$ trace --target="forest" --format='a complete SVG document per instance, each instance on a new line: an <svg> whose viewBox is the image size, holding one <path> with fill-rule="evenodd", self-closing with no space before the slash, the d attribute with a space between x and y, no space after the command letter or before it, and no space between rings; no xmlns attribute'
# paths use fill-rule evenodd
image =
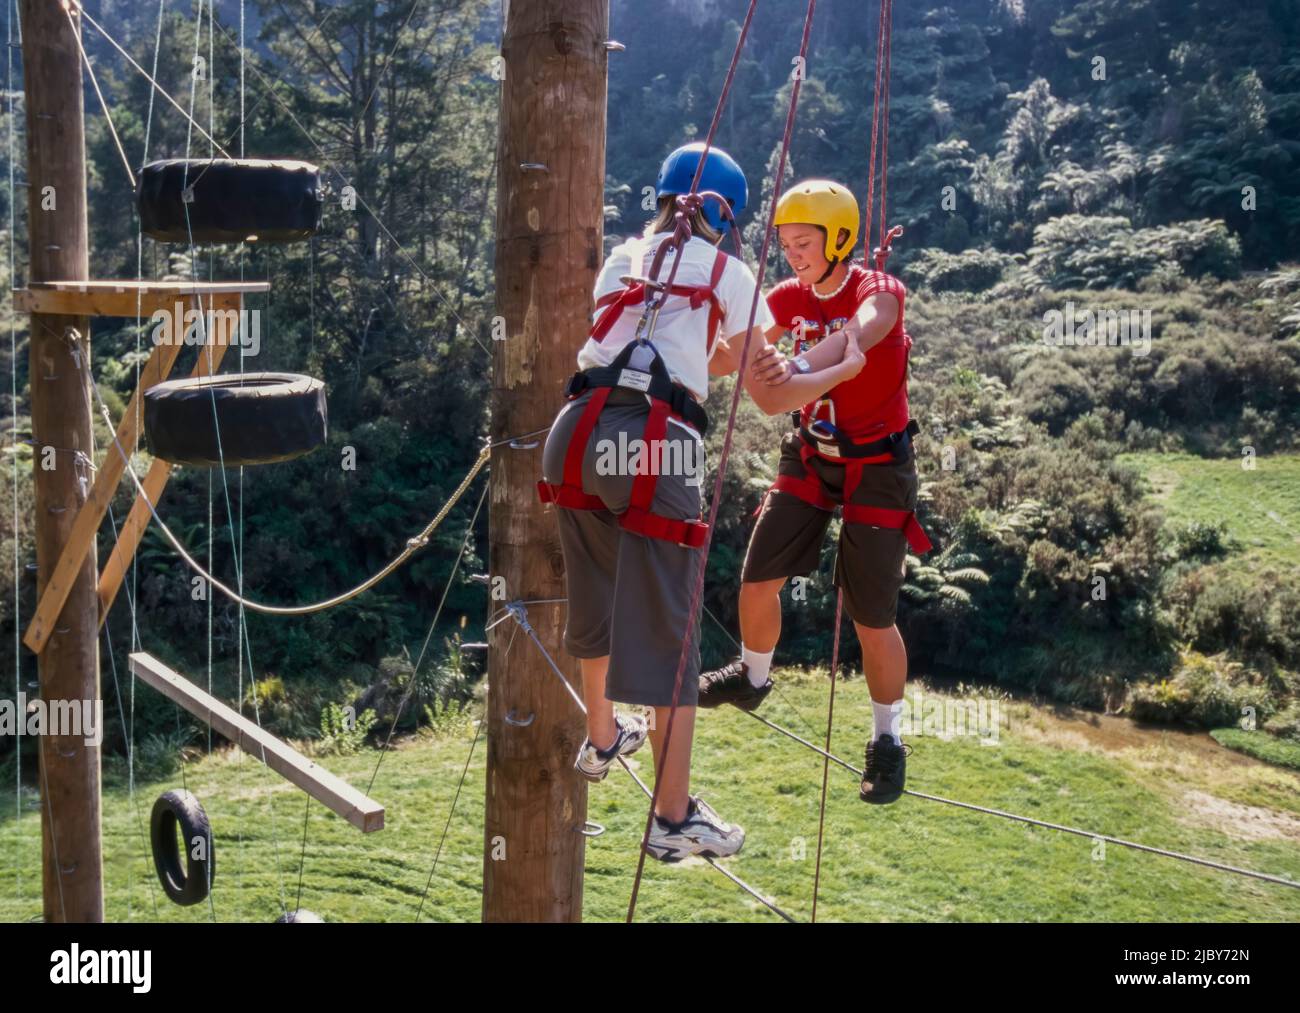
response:
<svg viewBox="0 0 1300 1013"><path fill-rule="evenodd" d="M910 562L899 616L914 670L1158 721L1229 727L1248 706L1275 736L1300 739L1300 467L1300 190L1300 4L1293 0L959 0L902 6L895 12L887 219L905 228L888 264L908 288L912 413L920 423L921 516L937 552ZM133 165L212 150L103 37L87 32L86 45L117 139L88 78L85 98L92 258L98 277L263 278L261 352L247 368L311 373L329 390L328 444L297 461L233 471L180 468L163 501L168 524L226 581L236 578L259 600L287 603L325 598L373 573L431 518L475 461L488 427L501 7L487 0L409 2L269 0L194 6L103 0L95 15L152 74L222 144L247 157L303 158L319 165L331 189L321 230L308 244L187 249L144 242L117 140ZM290 623L249 613L245 639L233 604L193 600L189 571L152 528L104 629L104 696L137 645L233 694L254 667L266 727L295 738L328 735L338 707L363 700L383 729L407 687L415 693L402 725L411 729L473 699L483 657L462 645L482 639L487 518L468 496L411 564L349 605ZM802 19L799 4L761 4L716 141L749 173L752 201L740 223L752 263L774 194L796 178L830 177L866 194L875 18L859 0L822 0L785 180L773 179ZM612 1L610 34L627 48L610 54L604 238L607 250L651 217L644 197L665 154L706 130L746 5L730 0ZM35 659L16 642L35 606L26 314L14 314L4 356L15 383L0 393L15 504L0 523L0 555L14 574L0 598L0 666L35 681ZM751 513L773 476L780 427L744 398L707 575L705 660L725 658ZM148 320L96 323L93 378L117 415L150 348ZM834 606L828 539L822 574L788 610L779 664L823 667ZM1149 345L1054 347L1044 341L1044 321L1067 306L1149 320ZM191 740L163 699L142 697L131 706L145 765ZM1203 514L1192 484L1217 470L1258 484L1230 492L1257 540ZM4 187L2 266L12 288L25 280L26 195ZM5 129L9 180L21 172L23 116L11 63ZM1194 500L1180 512L1152 497L1152 475L1180 467ZM426 653L421 647L472 517L476 525ZM124 483L98 543L102 561L134 492ZM110 722L105 752L121 754L121 726ZM790 274L774 244L767 278ZM356 469L337 467L343 448L355 448Z"/></svg>

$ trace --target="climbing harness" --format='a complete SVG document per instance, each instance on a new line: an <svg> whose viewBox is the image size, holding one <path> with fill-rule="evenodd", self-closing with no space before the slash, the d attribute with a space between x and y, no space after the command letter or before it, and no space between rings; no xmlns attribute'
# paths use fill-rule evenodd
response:
<svg viewBox="0 0 1300 1013"><path fill-rule="evenodd" d="M673 381L653 341L660 311L669 297L686 298L692 311L709 306L705 355L711 354L725 312L715 293L726 267L728 254L717 249L707 286L677 285L674 281L683 251L692 234L691 220L707 200L714 200L725 221L734 222L733 205L744 207L744 177L727 155L723 185L740 196L728 198L716 191L694 189L675 196L677 206L675 231L656 248L648 274L641 276L647 240L633 243L632 273L621 277L624 287L597 300L599 314L588 337L600 344L627 307L644 306L633 337L609 365L580 371L571 378L564 394L570 402L591 391L565 452L563 477L559 483L537 482L540 501L566 509L597 510L608 509L601 498L583 490L582 467L586 447L612 391L618 387L644 394L651 405L642 438L649 454L664 443L669 417L685 423L704 435L709 424L706 413L684 385ZM700 520L673 519L652 511L659 470L648 463L634 475L628 508L617 516L622 529L689 548L699 548L706 544L709 525ZM660 189L686 171L681 152L694 153L695 144L671 153L658 177ZM648 371L630 366L634 351L646 348L652 356ZM715 164L704 153L689 167L697 176ZM658 281L669 248L676 251L667 282ZM732 166L739 177L739 189L731 178Z"/></svg>
<svg viewBox="0 0 1300 1013"><path fill-rule="evenodd" d="M719 248L716 253L709 282L707 286L660 285L654 280L662 263L664 248L672 241L667 239L656 253L649 277L640 277L639 272L645 247L643 243L637 243L633 274L621 277L625 288L606 294L596 301L596 306L601 312L588 336L600 344L627 308L644 304L648 307L638 322L635 340L649 339L657 322L658 313L668 295L688 298L692 310L699 309L707 302L710 307L706 355L711 352L725 314L716 294L729 256ZM647 297L652 291L658 296L647 303Z"/></svg>
<svg viewBox="0 0 1300 1013"><path fill-rule="evenodd" d="M915 419L910 419L904 429L873 440L857 442L836 425L835 402L829 394L790 413L793 426L801 442L799 450L803 469L802 476L778 475L752 516L760 515L771 491L784 492L822 510L833 512L837 504L827 493L809 463L814 457L845 467L841 504L843 520L847 523L902 530L912 551L920 555L931 550L932 544L913 512L851 503L851 499L862 479L864 467L905 462L911 449L912 439L921 430ZM830 329L821 306L816 303L822 338ZM804 340L796 335L796 355L802 351ZM905 355L910 353L911 338L904 334ZM830 419L819 417L822 406L827 406Z"/></svg>
<svg viewBox="0 0 1300 1013"><path fill-rule="evenodd" d="M566 392L570 402L588 390L592 391L565 452L563 480L555 485L540 479L537 484L540 500L566 509L595 510L607 509L602 498L584 492L582 484L582 465L586 446L612 390L622 388L644 393L652 405L642 438L647 449L661 445L667 434L667 420L672 417L705 433L708 420L703 408L692 399L685 387L671 381L662 359L656 351L649 372L629 368L630 356L641 344L630 341L610 366L575 373ZM651 512L658 476L656 467L642 467L633 478L628 509L617 515L621 528L647 537L670 541L691 549L704 545L709 526L699 520L679 520Z"/></svg>

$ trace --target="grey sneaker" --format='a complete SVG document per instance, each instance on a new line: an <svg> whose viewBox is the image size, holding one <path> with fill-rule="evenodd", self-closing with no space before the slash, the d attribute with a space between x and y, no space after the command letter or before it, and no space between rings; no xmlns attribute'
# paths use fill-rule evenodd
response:
<svg viewBox="0 0 1300 1013"><path fill-rule="evenodd" d="M678 862L692 854L717 858L728 857L741 851L745 838L744 828L727 823L703 800L691 795L686 818L679 824L670 824L655 815L646 845L647 854L664 862Z"/></svg>
<svg viewBox="0 0 1300 1013"><path fill-rule="evenodd" d="M644 744L648 734L648 725L644 719L636 715L616 714L615 720L618 727L618 734L613 744L607 750L598 750L588 737L580 749L574 764L575 769L590 781L598 782L604 779L617 757L632 754Z"/></svg>

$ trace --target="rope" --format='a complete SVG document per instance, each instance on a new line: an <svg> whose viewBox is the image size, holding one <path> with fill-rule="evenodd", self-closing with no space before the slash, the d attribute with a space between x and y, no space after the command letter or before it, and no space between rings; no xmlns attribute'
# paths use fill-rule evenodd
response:
<svg viewBox="0 0 1300 1013"><path fill-rule="evenodd" d="M700 553L688 617L697 616L701 604L706 565L721 500L721 492L731 448L742 385L738 378L733 390L729 414L714 487L705 542ZM649 837L678 704L689 650L694 639L694 623L684 638L675 677L673 697L653 793L646 819L638 865L628 909L627 922L633 921L646 856L645 847ZM771 240L776 204L773 200L764 232L750 313L739 361L747 363ZM803 76L797 76L793 82L790 101L775 178L778 182L783 178L792 135ZM800 65L805 66L816 0L809 0L800 47ZM737 48L745 41L743 34ZM720 104L726 97L725 92L720 98ZM701 155L702 164L707 153Z"/></svg>
<svg viewBox="0 0 1300 1013"><path fill-rule="evenodd" d="M457 322L468 333L484 352L490 354L489 348L471 331L469 326L455 310L451 303L360 194L360 187L354 187L356 200L370 216L402 256L419 274ZM336 173L345 185L352 185L351 181L327 159L325 151L296 116L291 107L286 104L274 90L274 84L282 81L271 82L254 61L250 65L269 94L315 149L322 165ZM217 23L217 29L230 38L224 27Z"/></svg>
<svg viewBox="0 0 1300 1013"><path fill-rule="evenodd" d="M819 816L818 837L811 921L815 923L818 903L821 861L823 850L825 815L829 775L829 755L833 725L833 717L841 631L843 592L841 588L837 594L830 675L830 688L826 729L825 750L827 755L823 760L823 772Z"/></svg>
<svg viewBox="0 0 1300 1013"><path fill-rule="evenodd" d="M104 623L104 639L107 646L114 691L128 756L128 802L136 815L142 855L146 870L146 880L150 885L149 895L152 901L154 920L157 921L157 886L150 875L150 850L134 788L133 776L134 764L134 740L127 723L127 717L123 704L115 652L113 648L109 619L106 615ZM108 517L115 541L119 535L113 510L110 503ZM128 880L128 921L131 914L131 901L134 890L134 880ZM127 597L134 609L134 595L131 588L126 588Z"/></svg>
<svg viewBox="0 0 1300 1013"><path fill-rule="evenodd" d="M559 668L528 622L526 610L522 602L516 601L507 606L509 613L534 643L583 714L588 713L585 703ZM796 923L796 919L783 910L753 887L707 856L700 856L713 868L787 922ZM616 759L653 805L654 794L631 768L622 755Z"/></svg>
<svg viewBox="0 0 1300 1013"><path fill-rule="evenodd" d="M1300 883L1286 878L1220 863L1167 849L1151 846L1104 834L1040 820L1000 810L967 803L909 789L904 789L904 794L1021 822L1104 841L1121 846L1190 862L1230 873L1242 875L1300 889ZM744 711L747 715L772 730L798 743L811 751L844 768L860 780L865 772L831 752L829 743L823 748L753 711ZM721 622L706 609L722 631L739 648L739 643Z"/></svg>
<svg viewBox="0 0 1300 1013"><path fill-rule="evenodd" d="M8 161L9 249L9 324L11 343L11 403L14 415L12 435L15 451L12 455L12 530L14 534L13 546L14 658L14 700L18 701L21 690L21 569L19 512L19 467L17 449L17 368L16 315L12 293L15 287L15 162L13 64L14 45L13 36L13 4L16 0L6 4L7 59L6 74ZM15 829L22 819L22 802L21 723L17 724L15 746ZM23 882L20 848L14 847L15 896L21 903Z"/></svg>
<svg viewBox="0 0 1300 1013"><path fill-rule="evenodd" d="M380 571L350 590L326 600L299 606L280 606L270 605L246 598L216 578L189 554L159 515L142 484L128 456L115 435L113 441L125 463L127 471L141 498L148 506L153 518L170 544L188 565L234 602L260 613L279 615L304 615L322 611L348 601L373 587L399 567L413 554L427 544L430 535L442 522L488 460L490 448L484 447L475 463L450 498L419 534L407 540L406 548ZM113 423L107 406L93 382L91 386L100 404L101 413L112 431Z"/></svg>
<svg viewBox="0 0 1300 1013"><path fill-rule="evenodd" d="M78 47L80 55L97 96L114 143L134 189L136 184L135 175L117 132L93 67L82 41L82 34L72 16L70 6L65 5L63 9Z"/></svg>
<svg viewBox="0 0 1300 1013"><path fill-rule="evenodd" d="M81 16L94 27L97 31L117 52L123 56L134 69L144 77L161 96L188 120L190 125L197 130L227 158L231 157L228 151L205 130L193 118L158 82L155 77L146 72L107 31L89 14L78 0L68 0L69 3L75 5Z"/></svg>
<svg viewBox="0 0 1300 1013"><path fill-rule="evenodd" d="M373 772L367 785L366 794L369 795L389 746L405 705L413 693L416 685L416 677L462 561L473 537L477 521L488 492L489 486L485 484L474 513L471 518L459 551L449 575L421 650L413 666L409 685L399 704Z"/></svg>
<svg viewBox="0 0 1300 1013"><path fill-rule="evenodd" d="M427 881L416 913L415 922L419 922L423 907L431 886L449 830L474 753L476 745L487 722L487 715L486 714L477 722L474 736L440 837ZM513 647L519 629L516 625L502 657L503 664L508 657Z"/></svg>
<svg viewBox="0 0 1300 1013"><path fill-rule="evenodd" d="M910 789L904 789L904 794L929 801L940 803L1061 832L1076 835L1203 866L1220 871L1262 880L1300 890L1300 882L1280 876L1239 867L1192 855L1071 826L1037 819L998 809L978 805ZM775 731L791 739L851 772L860 780L864 772L850 763L773 722L752 712L746 712L751 717Z"/></svg>

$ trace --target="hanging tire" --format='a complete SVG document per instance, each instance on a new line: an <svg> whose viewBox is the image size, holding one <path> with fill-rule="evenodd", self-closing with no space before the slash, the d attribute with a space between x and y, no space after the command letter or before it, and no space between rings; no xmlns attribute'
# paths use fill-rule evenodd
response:
<svg viewBox="0 0 1300 1013"><path fill-rule="evenodd" d="M154 804L151 819L151 845L155 867L164 891L170 899L178 905L187 906L199 903L207 898L215 870L212 834L205 812L196 797L186 790L173 790L162 794ZM177 836L178 826L185 845L185 860L182 864ZM195 858L196 841L201 841L202 858Z"/></svg>
<svg viewBox="0 0 1300 1013"><path fill-rule="evenodd" d="M301 374L263 372L196 377L162 382L145 391L144 425L150 453L174 464L229 467L279 462L301 456L323 443L327 432L327 412L324 382Z"/></svg>
<svg viewBox="0 0 1300 1013"><path fill-rule="evenodd" d="M324 920L318 915L306 909L299 909L293 912L287 911L277 918L275 923L324 923Z"/></svg>
<svg viewBox="0 0 1300 1013"><path fill-rule="evenodd" d="M319 229L324 195L318 167L307 162L287 160L221 159L174 159L151 162L141 169L136 193L142 232L157 241L183 243L215 243L238 242L281 243L306 239Z"/></svg>

